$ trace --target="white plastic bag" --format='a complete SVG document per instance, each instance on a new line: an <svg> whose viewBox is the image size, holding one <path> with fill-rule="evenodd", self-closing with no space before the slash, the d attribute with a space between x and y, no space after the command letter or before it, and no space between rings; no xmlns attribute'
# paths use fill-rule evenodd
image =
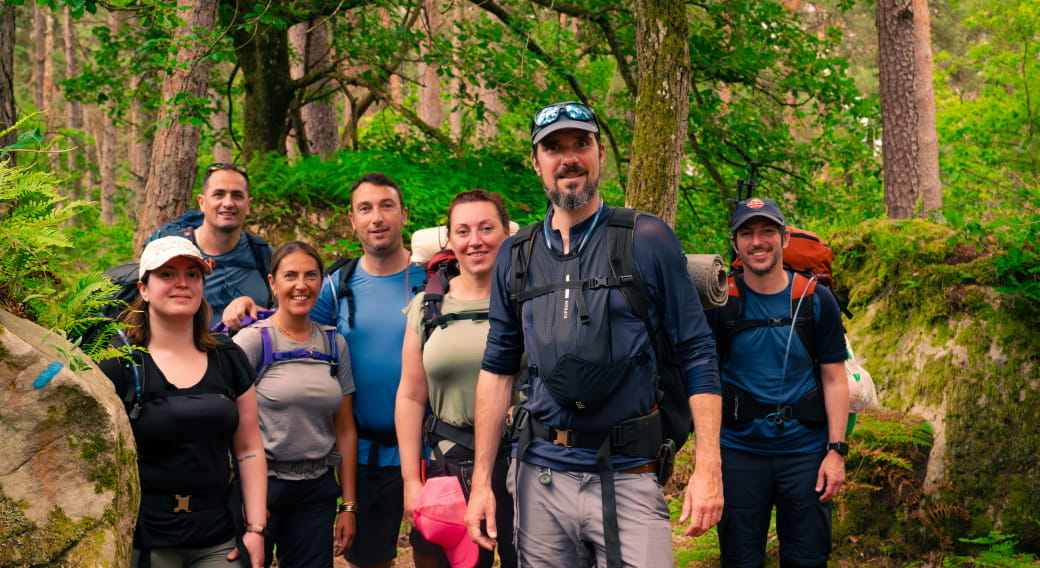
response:
<svg viewBox="0 0 1040 568"><path fill-rule="evenodd" d="M849 413L859 413L879 406L875 385L870 374L855 356L851 345L846 337L848 356L845 362L845 368L848 380L850 406Z"/></svg>

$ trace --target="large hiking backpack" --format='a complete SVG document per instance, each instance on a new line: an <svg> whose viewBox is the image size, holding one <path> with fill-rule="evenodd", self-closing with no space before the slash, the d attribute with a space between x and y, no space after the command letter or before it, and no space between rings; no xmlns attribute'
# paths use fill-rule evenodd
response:
<svg viewBox="0 0 1040 568"><path fill-rule="evenodd" d="M146 244L156 239L168 236L181 236L195 242L194 231L203 225L205 215L199 210L188 210L175 220L165 223L153 232L146 240ZM267 284L267 276L270 271L270 250L266 241L259 237L247 231L242 231L245 236L253 258L250 264L237 267L251 269L258 271L263 281Z"/></svg>
<svg viewBox="0 0 1040 568"><path fill-rule="evenodd" d="M119 287L100 315L106 318L115 319L138 298L137 286L139 263L127 263L104 270L103 274ZM148 237L146 244L154 240L167 236L182 236L194 242L194 230L202 224L204 216L201 211L189 210L176 220L165 223ZM271 298L267 279L270 263L269 247L263 239L248 232L244 233L253 256L253 261L247 268L258 270ZM85 339L97 330L92 329L83 334Z"/></svg>
<svg viewBox="0 0 1040 568"><path fill-rule="evenodd" d="M488 320L488 311L443 314L440 310L449 287L449 280L459 274L458 261L454 252L450 250L442 250L433 256L426 266L427 276L423 301L423 325L422 344L424 345L437 327L446 328L451 322L465 320Z"/></svg>
<svg viewBox="0 0 1040 568"><path fill-rule="evenodd" d="M656 354L659 379L658 403L662 420L663 440L672 440L677 451L684 445L693 429L684 375L673 346L662 326L655 326L649 316L650 297L640 276L634 255L633 246L636 220L638 216L648 214L636 210L624 208L613 208L606 222L610 264L615 277L604 285L618 287L635 313L644 323ZM524 295L529 262L533 248L533 236L541 233L543 222L521 228L513 238L511 252L512 295L510 299L518 322L520 318L521 303Z"/></svg>
<svg viewBox="0 0 1040 568"><path fill-rule="evenodd" d="M789 270L808 276L815 276L819 282L831 289L833 281L832 265L833 259L833 250L816 233L794 227L788 226L790 240L788 245L783 252L783 266ZM735 272L743 272L743 264L738 256L731 264Z"/></svg>

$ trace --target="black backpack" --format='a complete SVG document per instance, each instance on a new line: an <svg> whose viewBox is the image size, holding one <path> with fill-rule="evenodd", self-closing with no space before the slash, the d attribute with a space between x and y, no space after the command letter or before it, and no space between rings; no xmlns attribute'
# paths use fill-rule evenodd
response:
<svg viewBox="0 0 1040 568"><path fill-rule="evenodd" d="M649 317L650 297L640 276L633 251L634 231L637 217L648 213L626 208L613 208L606 222L610 256L609 261L616 279L614 283L624 295L632 309L643 322L651 339L657 359L659 379L658 405L661 412L663 440L673 440L676 452L685 444L694 428L685 385L685 376L672 344L663 325L655 327ZM511 250L512 291L511 300L518 321L520 321L520 296L524 290L533 243L533 236L541 233L544 221L521 228L513 238Z"/></svg>
<svg viewBox="0 0 1040 568"><path fill-rule="evenodd" d="M349 281L356 269L360 257L343 257L334 262L325 272L329 275L333 274L338 270L340 274L338 285L335 291L334 304L334 313L333 322L338 318L339 300L346 297L348 312L348 324L349 328L354 329L356 308L354 295L349 285Z"/></svg>

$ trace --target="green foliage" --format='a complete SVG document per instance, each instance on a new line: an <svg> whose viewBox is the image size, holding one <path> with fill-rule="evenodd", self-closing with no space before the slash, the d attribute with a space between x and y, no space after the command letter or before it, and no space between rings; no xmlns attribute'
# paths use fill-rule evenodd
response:
<svg viewBox="0 0 1040 568"><path fill-rule="evenodd" d="M61 250L70 247L70 243L61 226L83 206L82 202L67 202L57 192L58 181L48 174L10 166L6 161L0 161L0 302L13 308L31 293L47 293L57 278L49 269L51 258Z"/></svg>
<svg viewBox="0 0 1040 568"><path fill-rule="evenodd" d="M274 154L263 157L251 163L251 170L263 173L254 177L253 194L257 200L284 204L280 212L289 218L299 215L299 205L304 204L316 208L334 208L345 213L350 204L350 187L366 172L384 172L402 187L405 205L409 210L409 228L418 229L442 224L450 198L462 191L478 188L501 194L512 219L522 225L541 217L544 210L544 195L524 155L510 155L490 150L474 152L461 159L446 153L428 152L418 142L409 147L399 143L381 148L371 148L357 152L341 152L325 159L307 158L294 163Z"/></svg>
<svg viewBox="0 0 1040 568"><path fill-rule="evenodd" d="M998 531L993 531L988 536L971 539L960 539L960 542L977 547L984 547L976 556L954 556L943 558L943 568L1022 568L1036 566L1037 560L1033 554L1015 552L1015 547L1018 543L1014 536L1002 534Z"/></svg>

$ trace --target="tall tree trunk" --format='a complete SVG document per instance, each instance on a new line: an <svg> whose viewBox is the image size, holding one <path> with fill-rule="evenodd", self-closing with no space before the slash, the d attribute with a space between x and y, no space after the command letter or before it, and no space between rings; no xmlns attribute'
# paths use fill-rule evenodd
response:
<svg viewBox="0 0 1040 568"><path fill-rule="evenodd" d="M450 110L448 118L449 136L454 140L463 142L463 105L464 83L457 73L453 73L449 79ZM454 4L453 13L454 20L457 24L466 21L469 16L470 4L459 2ZM462 63L457 55L453 55L453 63L460 68Z"/></svg>
<svg viewBox="0 0 1040 568"><path fill-rule="evenodd" d="M480 142L493 141L499 135L499 118L506 109L500 98L497 91L480 87L478 93L479 98L484 104L486 111L484 118L477 126L477 137Z"/></svg>
<svg viewBox="0 0 1040 568"><path fill-rule="evenodd" d="M670 225L674 225L678 192L688 125L688 106L692 81L689 67L688 28L685 4L682 0L637 0L635 4L636 22L636 54L640 71L632 156L628 177L626 204L655 214Z"/></svg>
<svg viewBox="0 0 1040 568"><path fill-rule="evenodd" d="M912 216L920 193L920 147L918 141L918 110L914 99L916 91L915 74L915 37L913 13L908 0L876 0L876 23L878 31L879 73L879 86L882 117L882 146L884 201L890 219L904 219Z"/></svg>
<svg viewBox="0 0 1040 568"><path fill-rule="evenodd" d="M100 190L101 221L105 226L110 226L115 223L114 198L116 183L116 134L113 122L114 102L110 100L97 108L97 117L95 131L95 136L101 185ZM119 21L117 12L108 12L107 23L111 37L118 37L119 31Z"/></svg>
<svg viewBox="0 0 1040 568"><path fill-rule="evenodd" d="M214 162L220 162L229 163L233 161L233 154L232 147L225 143L225 140L229 139L229 119L227 109L223 106L209 118L216 137L213 148ZM212 96L216 100L220 99L221 95L212 92Z"/></svg>
<svg viewBox="0 0 1040 568"><path fill-rule="evenodd" d="M0 2L0 132L5 131L13 127L17 120L17 114L14 87L14 58L15 36L15 5L7 2ZM17 132L13 130L0 137L0 148L9 146L17 141ZM9 159L12 166L16 161L15 153L10 153Z"/></svg>
<svg viewBox="0 0 1040 568"><path fill-rule="evenodd" d="M285 154L285 139L288 132L288 117L295 86L290 76L288 31L286 27L254 22L249 26L236 25L233 34L235 50L242 73L244 89L242 159L248 162L257 155L272 152ZM236 0L238 15L252 12L253 2L246 0Z"/></svg>
<svg viewBox="0 0 1040 568"><path fill-rule="evenodd" d="M115 128L112 122L112 113L115 108L115 104L112 100L103 105L99 105L95 124L94 137L97 141L98 155L98 171L101 175L101 223L107 226L115 224L115 207L113 201L115 194ZM120 32L120 25L119 14L111 10L108 14L108 31L112 37L118 37Z"/></svg>
<svg viewBox="0 0 1040 568"><path fill-rule="evenodd" d="M920 159L919 163L921 200L924 212L938 211L942 206L942 188L939 169L938 144L933 76L933 56L930 31L931 21L928 0L913 0L913 12L915 36L915 64L916 76L915 101L918 111L917 131L920 150Z"/></svg>
<svg viewBox="0 0 1040 568"><path fill-rule="evenodd" d="M63 53L65 61L65 79L76 78L80 74L76 50L77 40L74 23L69 6L64 6L63 11L62 23L63 33ZM83 153L79 151L71 151L66 154L66 168L72 184L71 191L72 196L76 198L82 197L83 178L76 160L83 160ZM73 131L82 131L84 126L82 102L66 99L65 104L67 128ZM80 140L76 140L82 150L85 145L84 136L79 136Z"/></svg>
<svg viewBox="0 0 1040 568"><path fill-rule="evenodd" d="M443 120L443 112L440 99L440 87L437 64L427 62L430 56L433 39L437 35L439 28L439 12L437 0L423 0L423 12L422 25L426 32L426 36L420 44L420 59L418 65L419 86L418 91L418 115L427 124L435 128L439 128Z"/></svg>
<svg viewBox="0 0 1040 568"><path fill-rule="evenodd" d="M155 110L147 105L142 96L135 96L131 102L130 115L131 119L130 156L130 186L132 193L136 198L135 205L129 213L132 219L137 220L137 216L143 207L146 194L146 185L150 169L150 161L153 145L153 140L156 117ZM147 69L134 76L132 88L138 92L155 84L156 78L154 70Z"/></svg>
<svg viewBox="0 0 1040 568"><path fill-rule="evenodd" d="M160 125L157 129L151 159L151 168L146 185L146 197L134 242L135 252L150 232L163 223L176 217L188 208L196 175L200 127L189 123L181 123L178 119L178 108L171 102L177 93L186 92L198 97L205 96L211 63L202 57L210 47L204 39L178 52L177 59L180 64L174 73L163 80L162 105L159 112ZM185 24L174 32L175 41L183 41L199 29L210 31L214 29L217 11L217 0L178 0L177 4Z"/></svg>
<svg viewBox="0 0 1040 568"><path fill-rule="evenodd" d="M30 35L32 42L30 59L31 63L31 98L33 105L36 109L44 109L47 103L44 91L44 78L47 61L49 55L46 51L46 13L50 9L45 6L33 3L32 11L33 27Z"/></svg>
<svg viewBox="0 0 1040 568"><path fill-rule="evenodd" d="M313 20L290 27L290 41L297 58L292 62L292 79L301 79L309 72L327 67L331 64L331 46L329 26L325 20ZM308 154L325 155L336 151L339 144L338 128L335 104L330 96L320 100L306 103L300 110L300 116L307 146L304 151ZM329 94L333 86L331 80L326 79L307 86L307 98L312 97L313 93Z"/></svg>

